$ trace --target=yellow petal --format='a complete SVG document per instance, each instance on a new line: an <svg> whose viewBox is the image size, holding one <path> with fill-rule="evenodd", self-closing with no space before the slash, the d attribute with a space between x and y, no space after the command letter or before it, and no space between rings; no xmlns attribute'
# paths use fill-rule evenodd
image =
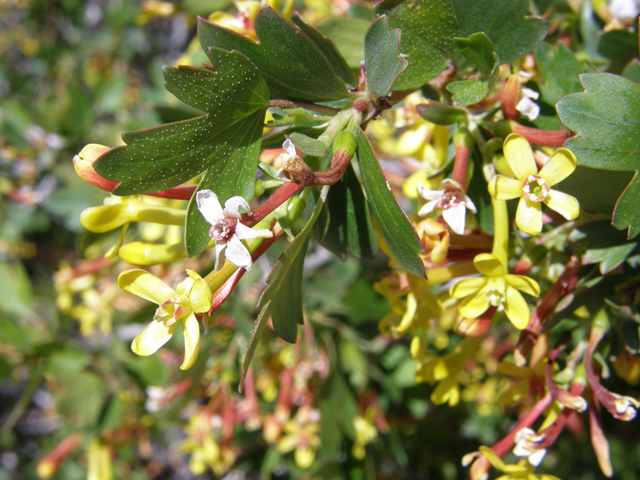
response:
<svg viewBox="0 0 640 480"><path fill-rule="evenodd" d="M486 276L494 276L505 275L506 271L505 267L499 259L495 255L488 253L483 253L475 256L473 262L476 269L482 274Z"/></svg>
<svg viewBox="0 0 640 480"><path fill-rule="evenodd" d="M192 270L187 270L187 274L195 281L189 293L189 301L194 312L199 313L204 313L210 311L212 304L212 298L213 294L209 285L202 277Z"/></svg>
<svg viewBox="0 0 640 480"><path fill-rule="evenodd" d="M561 148L556 151L544 166L543 166L538 175L542 177L550 187L560 182L570 175L575 169L577 165L577 160L574 154L569 149Z"/></svg>
<svg viewBox="0 0 640 480"><path fill-rule="evenodd" d="M511 134L506 138L503 149L506 159L513 172L518 180L523 181L529 176L539 174L530 144L525 138L518 134Z"/></svg>
<svg viewBox="0 0 640 480"><path fill-rule="evenodd" d="M464 317L473 319L486 312L489 307L489 302L486 296L488 287L486 286L474 295L475 296L465 298L461 303L459 309L460 312Z"/></svg>
<svg viewBox="0 0 640 480"><path fill-rule="evenodd" d="M538 283L534 280L526 276L516 275L507 275L506 278L507 284L523 292L535 297L538 297L540 293L540 288Z"/></svg>
<svg viewBox="0 0 640 480"><path fill-rule="evenodd" d="M561 215L568 220L573 220L577 218L580 212L580 207L578 201L572 196L556 190L550 190L548 196L543 201L547 206Z"/></svg>
<svg viewBox="0 0 640 480"><path fill-rule="evenodd" d="M311 447L300 447L300 446L296 448L294 455L294 460L296 464L299 468L304 469L308 468L312 464L315 457L315 449Z"/></svg>
<svg viewBox="0 0 640 480"><path fill-rule="evenodd" d="M488 447L484 446L479 446L479 450L485 458L486 457L493 467L501 471L504 471L506 465L502 460L493 450Z"/></svg>
<svg viewBox="0 0 640 480"><path fill-rule="evenodd" d="M530 311L527 303L519 292L515 288L508 286L506 290L505 312L508 318L517 329L521 330L527 327L530 317Z"/></svg>
<svg viewBox="0 0 640 480"><path fill-rule="evenodd" d="M407 301L406 310L402 318L400 324L396 328L397 332L402 334L407 331L411 325L415 316L417 308L417 301L413 293L409 293L407 297Z"/></svg>
<svg viewBox="0 0 640 480"><path fill-rule="evenodd" d="M159 278L152 274L144 270L137 269L133 269L122 272L118 278L118 283L119 287L146 300L153 302L159 305L173 298L175 292Z"/></svg>
<svg viewBox="0 0 640 480"><path fill-rule="evenodd" d="M488 187L490 195L497 200L508 200L520 197L523 195L523 190L522 181L500 175L496 175L491 180Z"/></svg>
<svg viewBox="0 0 640 480"><path fill-rule="evenodd" d="M542 219L541 206L540 202L527 201L522 197L519 202L516 214L516 223L519 229L531 236L537 236L542 230Z"/></svg>
<svg viewBox="0 0 640 480"><path fill-rule="evenodd" d="M95 233L104 233L120 227L132 220L132 216L126 204L122 203L106 205L88 208L81 213L80 218L80 222L84 228Z"/></svg>
<svg viewBox="0 0 640 480"><path fill-rule="evenodd" d="M169 341L176 329L178 324L175 323L167 327L162 321L153 320L145 328L133 341L131 347L132 351L138 355L143 356L148 356L156 352L162 346Z"/></svg>
<svg viewBox="0 0 640 480"><path fill-rule="evenodd" d="M459 385L455 374L440 381L432 393L431 398L432 402L437 405L441 405L448 402L449 406L453 407L459 403L460 395Z"/></svg>
<svg viewBox="0 0 640 480"><path fill-rule="evenodd" d="M199 323L194 314L192 313L183 320L183 329L185 345L185 354L183 363L179 369L186 370L191 368L197 359L199 351L200 337L200 328Z"/></svg>
<svg viewBox="0 0 640 480"><path fill-rule="evenodd" d="M119 249L119 255L122 260L133 265L142 266L153 266L178 260L186 257L186 251L183 242L172 244L159 244L144 242L130 242Z"/></svg>
<svg viewBox="0 0 640 480"><path fill-rule="evenodd" d="M483 276L481 277L466 279L461 281L452 286L450 290L450 296L457 299L463 298L473 294L477 292L487 284L487 279Z"/></svg>

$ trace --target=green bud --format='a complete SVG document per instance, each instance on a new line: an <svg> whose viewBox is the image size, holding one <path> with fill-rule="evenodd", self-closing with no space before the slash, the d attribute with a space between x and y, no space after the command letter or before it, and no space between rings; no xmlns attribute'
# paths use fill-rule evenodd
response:
<svg viewBox="0 0 640 480"><path fill-rule="evenodd" d="M333 150L334 154L339 151L344 151L350 155L348 156L353 156L356 150L356 146L355 137L352 132L341 132L336 138L333 145Z"/></svg>
<svg viewBox="0 0 640 480"><path fill-rule="evenodd" d="M287 218L290 224L294 222L297 218L303 211L307 202L299 196L294 196L289 199L287 206Z"/></svg>

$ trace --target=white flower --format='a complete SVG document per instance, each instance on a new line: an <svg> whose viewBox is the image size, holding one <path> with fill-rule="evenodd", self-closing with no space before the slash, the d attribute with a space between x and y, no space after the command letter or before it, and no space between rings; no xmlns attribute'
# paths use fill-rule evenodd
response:
<svg viewBox="0 0 640 480"><path fill-rule="evenodd" d="M637 0L609 0L609 9L614 18L620 21L625 22L632 22L637 17L640 12L640 7Z"/></svg>
<svg viewBox="0 0 640 480"><path fill-rule="evenodd" d="M272 237L272 233L269 229L254 230L240 223L241 215L238 208L241 207L251 216L249 204L240 196L231 197L226 201L224 210L221 206L217 196L210 190L201 190L196 195L196 200L199 211L212 226L208 234L215 239L215 270L220 270L224 264L225 256L238 267L250 270L252 266L251 255L246 247L242 244L241 240Z"/></svg>
<svg viewBox="0 0 640 480"><path fill-rule="evenodd" d="M441 208L443 217L446 222L456 234L464 235L466 208L475 214L476 208L471 200L465 193L460 185L452 179L446 179L441 182L440 186L442 190L429 190L422 187L422 182L418 186L418 191L423 198L428 201L418 212L419 216L424 216L430 213L436 208Z"/></svg>
<svg viewBox="0 0 640 480"><path fill-rule="evenodd" d="M521 87L520 92L520 97L515 109L524 115L531 121L535 120L538 116L540 112L540 107L532 100L537 100L539 97L539 93L532 90L526 87Z"/></svg>
<svg viewBox="0 0 640 480"><path fill-rule="evenodd" d="M288 137L283 144L283 148L288 153L281 153L278 158L280 161L280 168L277 173L278 177L286 181L292 181L287 171L291 164L301 159L297 155L295 147L292 141Z"/></svg>
<svg viewBox="0 0 640 480"><path fill-rule="evenodd" d="M513 454L519 457L527 457L530 464L535 467L539 466L546 454L546 449L542 448L535 448L537 443L541 442L545 439L545 435L540 435L528 428L523 428L516 433L515 440L516 445L513 450Z"/></svg>

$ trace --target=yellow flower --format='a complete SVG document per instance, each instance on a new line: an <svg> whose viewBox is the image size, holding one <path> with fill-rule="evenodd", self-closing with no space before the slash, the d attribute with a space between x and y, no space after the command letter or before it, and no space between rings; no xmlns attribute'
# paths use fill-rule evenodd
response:
<svg viewBox="0 0 640 480"><path fill-rule="evenodd" d="M209 414L205 412L191 417L189 424L185 429L188 436L179 447L179 453L190 453L189 468L194 475L203 475L209 468L219 477L225 474L235 462L236 458L236 453L232 447L222 444L217 440L216 429L222 421L218 416Z"/></svg>
<svg viewBox="0 0 640 480"><path fill-rule="evenodd" d="M208 312L212 305L212 292L210 286L194 271L186 270L189 277L179 284L175 291L154 275L144 270L134 269L120 273L118 283L121 288L142 298L153 302L159 305L152 321L132 342L132 351L144 357L152 354L170 340L181 320L185 342L185 355L183 363L180 368L185 370L191 367L196 361L199 349L200 331L199 322L194 314Z"/></svg>
<svg viewBox="0 0 640 480"><path fill-rule="evenodd" d="M519 461L517 464L513 465L505 464L503 460L494 452L489 448L481 445L479 448L481 454L486 457L494 468L506 474L495 480L560 480L559 478L551 475L543 474L535 474L535 467L529 463L526 458Z"/></svg>
<svg viewBox="0 0 640 480"><path fill-rule="evenodd" d="M519 229L532 236L538 235L542 229L542 222L541 203L545 204L568 220L573 220L579 216L579 203L574 197L550 188L563 180L573 172L577 165L577 159L571 151L563 148L557 150L539 172L530 145L525 138L517 134L510 134L506 139L503 147L507 163L517 178L515 179L499 175L494 176L489 184L489 191L492 197L498 200L520 199L516 215L516 223Z"/></svg>
<svg viewBox="0 0 640 480"><path fill-rule="evenodd" d="M375 411L369 410L365 413L366 417L358 416L353 420L356 433L356 438L352 449L352 453L355 458L359 460L364 459L366 455L365 446L374 441L378 433L376 428L371 421L371 417L375 415Z"/></svg>
<svg viewBox="0 0 640 480"><path fill-rule="evenodd" d="M459 310L464 317L473 319L478 317L488 310L490 306L498 307L499 312L504 310L507 316L516 328L523 329L527 326L530 316L529 306L518 290L538 298L540 291L538 283L526 276L507 274L506 267L495 255L487 253L481 253L474 258L475 269L484 276L460 281L451 287L450 294L453 298L459 299L464 298L460 305Z"/></svg>
<svg viewBox="0 0 640 480"><path fill-rule="evenodd" d="M297 412L295 417L284 424L283 429L284 435L278 440L277 449L280 453L287 453L295 449L294 460L297 466L302 469L306 469L313 463L316 453L316 449L320 444L319 432L320 434L319 411L306 407L301 407Z"/></svg>

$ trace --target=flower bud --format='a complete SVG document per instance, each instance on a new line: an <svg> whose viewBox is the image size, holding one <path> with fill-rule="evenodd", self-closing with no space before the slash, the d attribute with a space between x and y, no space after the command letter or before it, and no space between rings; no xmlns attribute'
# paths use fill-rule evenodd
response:
<svg viewBox="0 0 640 480"><path fill-rule="evenodd" d="M104 190L111 192L118 184L118 182L109 181L100 176L93 168L93 163L101 157L105 153L110 150L110 148L99 144L88 144L82 149L80 153L73 158L73 162L76 172L83 180Z"/></svg>

